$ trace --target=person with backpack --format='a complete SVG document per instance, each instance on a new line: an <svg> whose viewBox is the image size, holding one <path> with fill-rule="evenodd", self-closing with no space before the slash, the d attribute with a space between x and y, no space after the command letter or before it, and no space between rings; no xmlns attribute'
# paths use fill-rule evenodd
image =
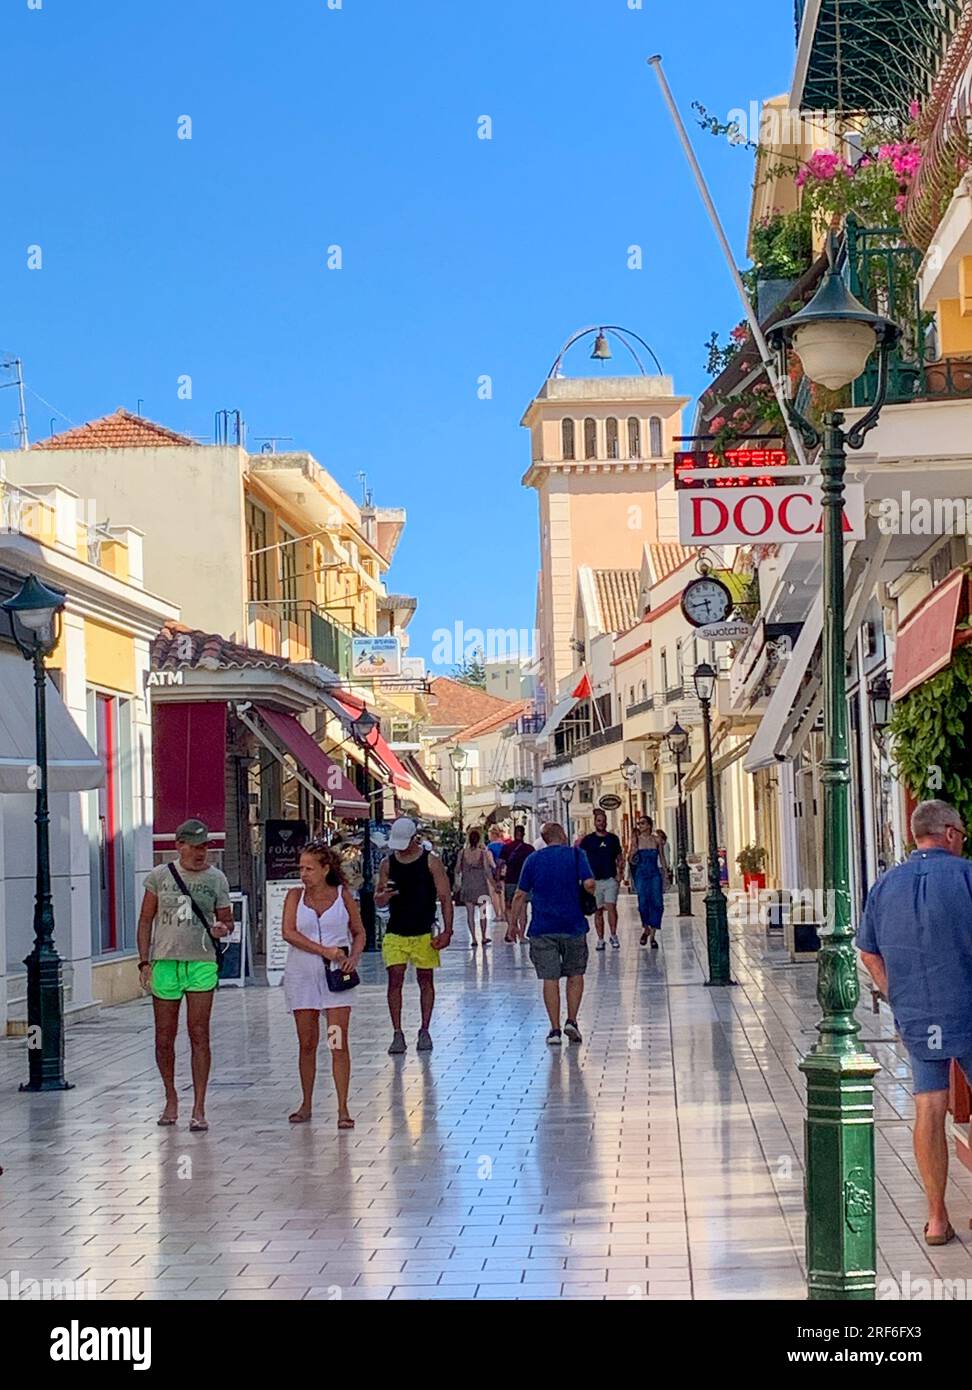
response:
<svg viewBox="0 0 972 1390"><path fill-rule="evenodd" d="M551 1027L546 1040L549 1046L561 1045L564 1034L573 1044L583 1041L577 1021L588 960L588 914L595 910L595 879L585 852L569 844L563 826L548 822L540 832L545 847L529 856L523 865L514 899L514 920L525 912L529 894L531 914L527 935L531 961L542 984L542 994ZM560 979L566 978L566 1019L562 1031Z"/></svg>
<svg viewBox="0 0 972 1390"><path fill-rule="evenodd" d="M175 1045L181 1002L185 996L194 1096L189 1128L192 1132L207 1131L205 1104L210 1065L210 1018L221 953L220 939L233 933L233 920L228 880L220 870L208 864L209 829L197 818L182 823L175 832L177 859L147 873L137 929L140 984L153 995L156 1058L165 1091L165 1105L157 1123L161 1126L175 1126L178 1116L178 1099L175 1083Z"/></svg>

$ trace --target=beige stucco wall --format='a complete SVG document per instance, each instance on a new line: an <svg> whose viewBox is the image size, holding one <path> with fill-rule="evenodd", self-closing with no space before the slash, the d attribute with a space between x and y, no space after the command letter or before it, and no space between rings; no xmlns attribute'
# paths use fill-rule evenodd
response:
<svg viewBox="0 0 972 1390"><path fill-rule="evenodd" d="M199 446L158 448L77 450L30 450L5 454L8 476L23 487L55 482L76 492L81 500L78 511L90 521L120 518L144 532L144 586L178 604L186 624L226 635L244 635L245 583L242 477L247 454L234 447Z"/></svg>

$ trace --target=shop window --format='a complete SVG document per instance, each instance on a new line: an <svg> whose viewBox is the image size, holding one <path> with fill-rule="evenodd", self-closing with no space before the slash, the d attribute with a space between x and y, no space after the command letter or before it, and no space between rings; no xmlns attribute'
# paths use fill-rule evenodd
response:
<svg viewBox="0 0 972 1390"><path fill-rule="evenodd" d="M567 460L575 460L575 424L573 419L566 418L561 421L562 443L562 459Z"/></svg>
<svg viewBox="0 0 972 1390"><path fill-rule="evenodd" d="M637 459L641 457L641 448L640 421L635 417L630 417L627 422L628 438L628 456L632 459Z"/></svg>

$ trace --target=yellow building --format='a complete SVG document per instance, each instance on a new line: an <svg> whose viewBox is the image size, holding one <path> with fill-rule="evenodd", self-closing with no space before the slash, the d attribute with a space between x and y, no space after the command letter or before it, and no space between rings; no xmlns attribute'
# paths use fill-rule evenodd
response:
<svg viewBox="0 0 972 1390"><path fill-rule="evenodd" d="M77 494L40 477L30 491L15 486L0 474L0 599L12 595L29 573L67 596L58 645L49 662L48 711L52 865L57 947L63 959L67 1017L76 1019L98 1005L137 994L134 933L142 880L152 863L152 730L146 690L152 640L178 609L144 588L141 532L130 526L89 525ZM36 753L31 668L15 646L6 614L0 614L0 977L0 1030L24 1028L26 976L21 962L31 948L35 866L33 768Z"/></svg>

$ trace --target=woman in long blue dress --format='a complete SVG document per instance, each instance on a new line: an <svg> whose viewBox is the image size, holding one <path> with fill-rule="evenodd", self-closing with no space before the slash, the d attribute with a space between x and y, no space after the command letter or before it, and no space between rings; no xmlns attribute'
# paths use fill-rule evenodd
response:
<svg viewBox="0 0 972 1390"><path fill-rule="evenodd" d="M661 926L664 907L662 870L660 860L660 843L654 832L653 823L649 816L639 816L629 850L629 859L631 875L638 900L639 911L643 929L639 944L657 949L656 932Z"/></svg>

